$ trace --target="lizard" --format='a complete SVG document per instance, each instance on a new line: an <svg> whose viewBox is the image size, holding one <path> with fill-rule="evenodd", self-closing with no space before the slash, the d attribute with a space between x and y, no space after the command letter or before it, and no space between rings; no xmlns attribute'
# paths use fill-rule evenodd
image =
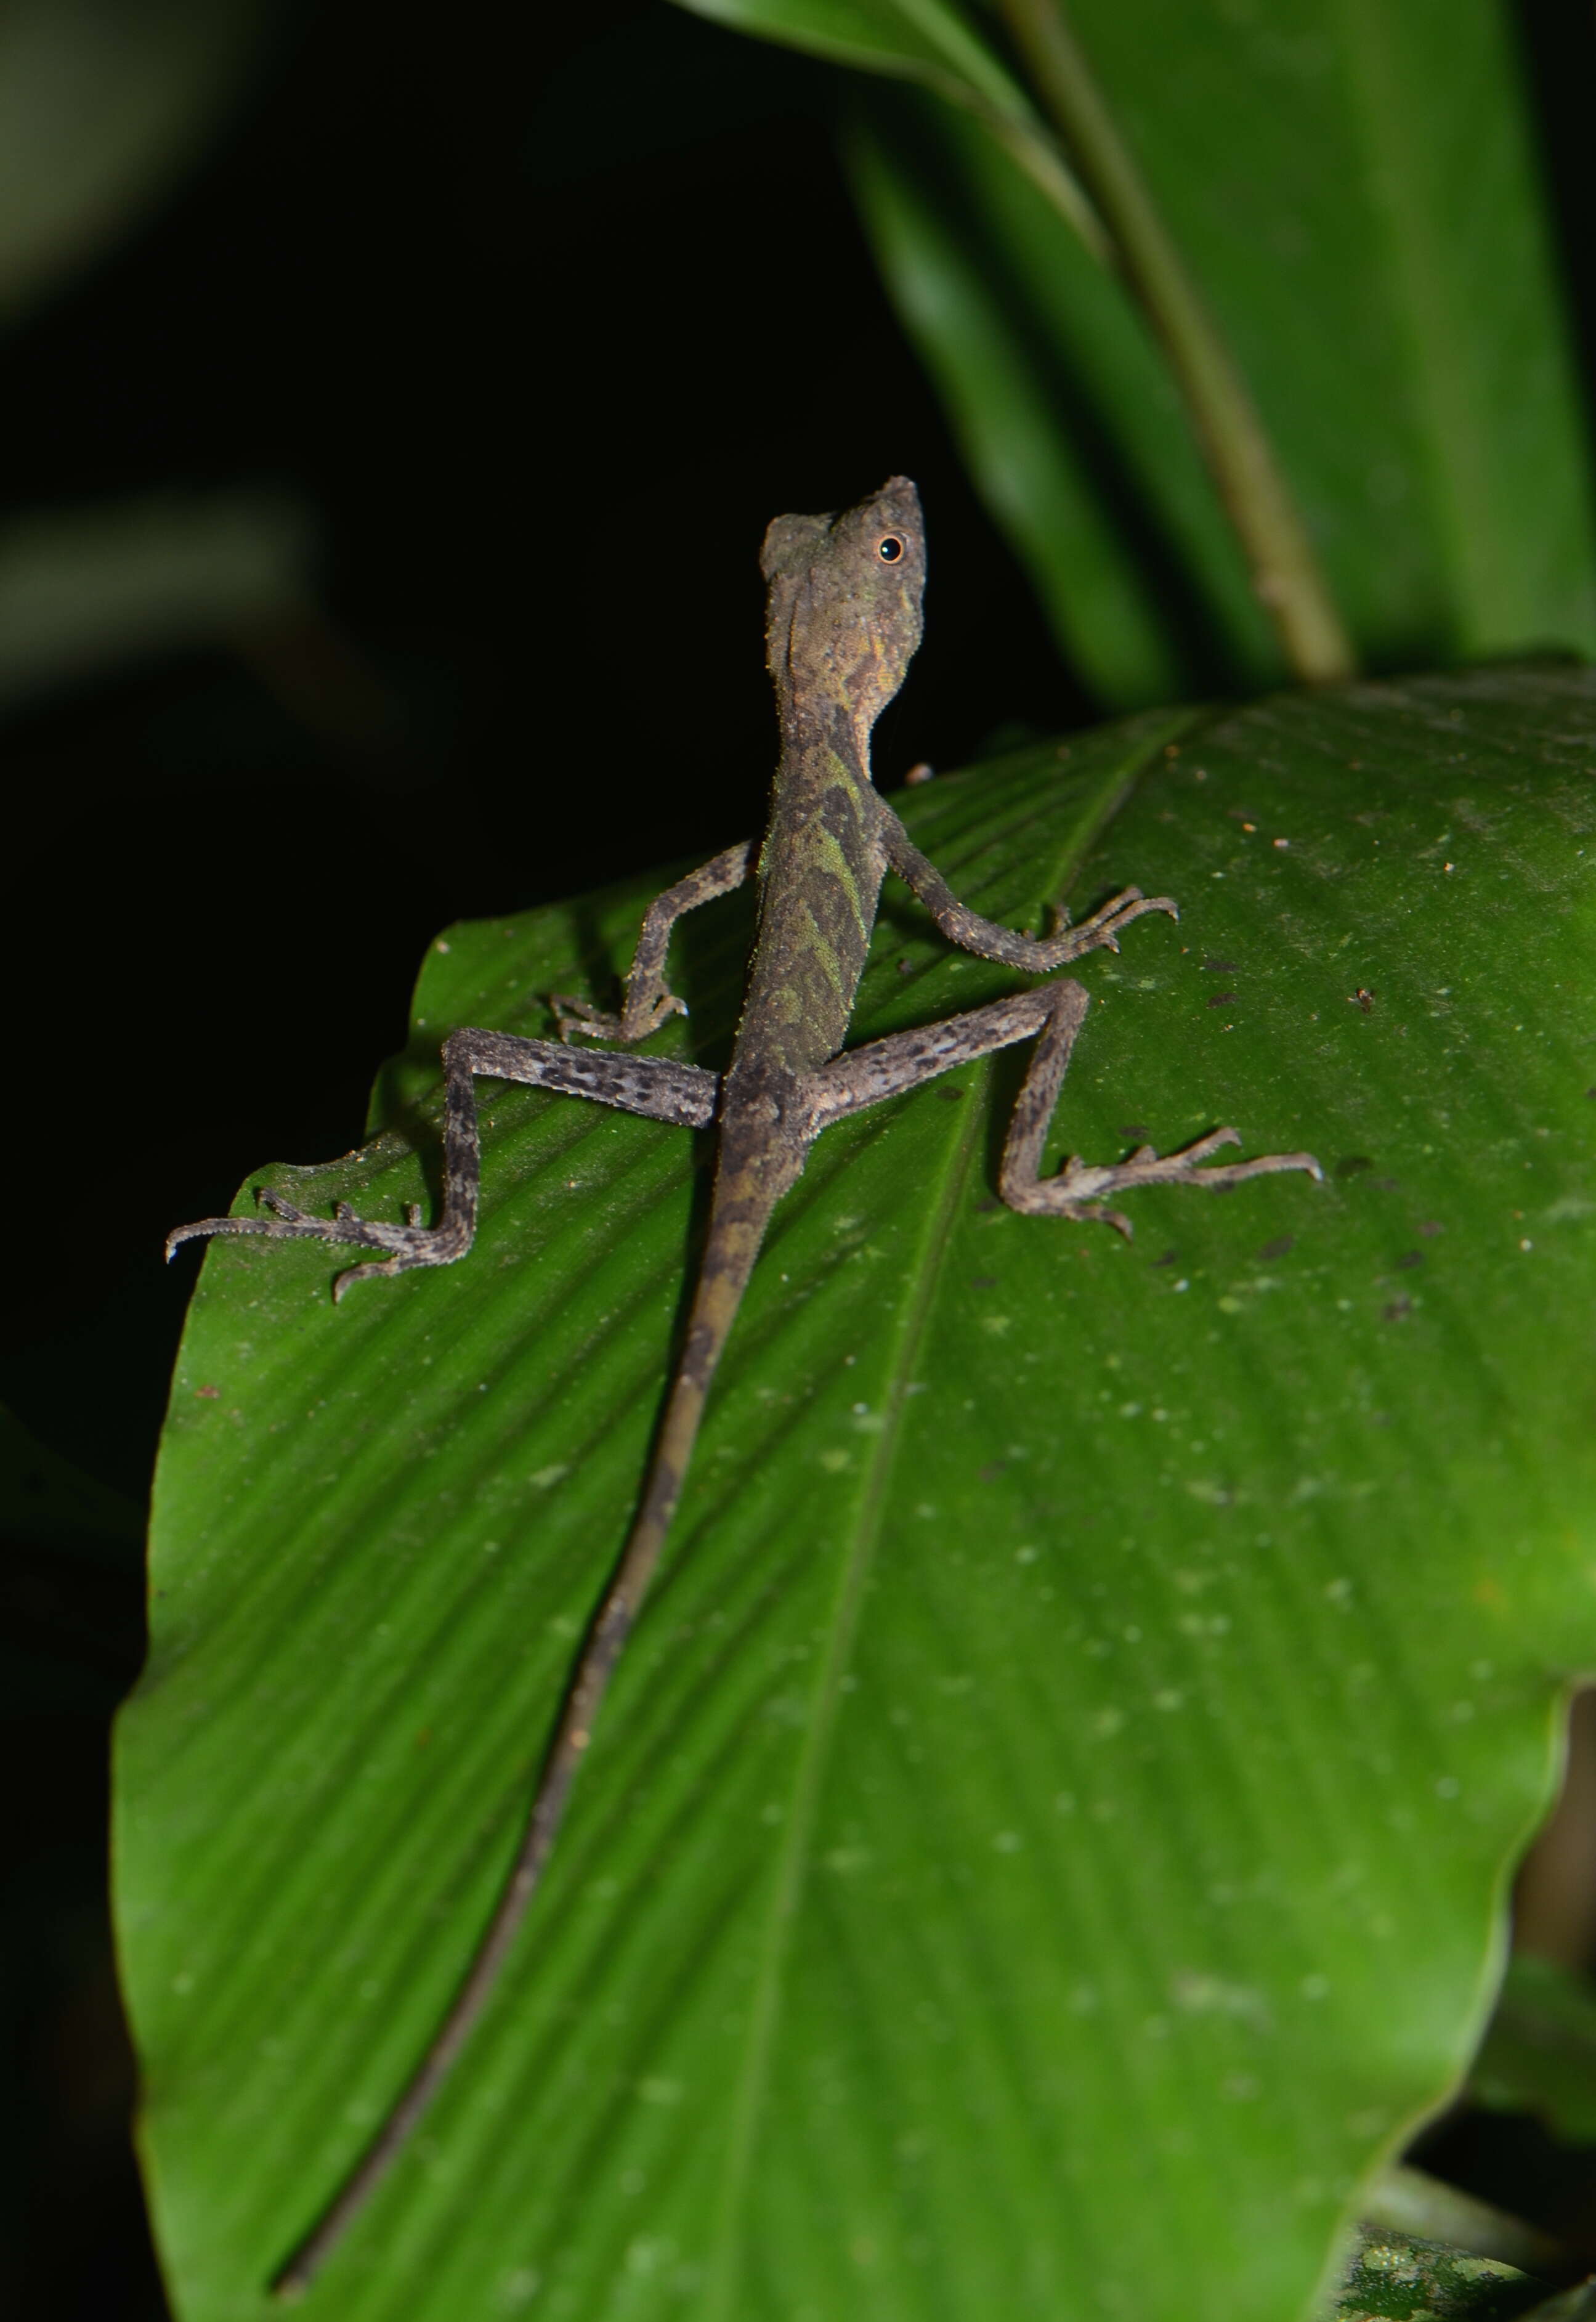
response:
<svg viewBox="0 0 1596 2322"><path fill-rule="evenodd" d="M978 956L1043 976L1097 949L1117 950L1122 931L1148 912L1179 916L1173 900L1127 888L1077 925L1062 910L1053 932L1033 939L963 907L871 782L869 744L877 717L900 689L921 635L926 549L917 488L897 476L855 506L834 515L777 517L764 535L768 663L777 699L780 751L764 841L734 845L657 897L644 916L617 1014L565 994L552 998L559 1041L462 1027L444 1041L443 1191L437 1224L426 1227L412 1205L403 1224L363 1218L342 1202L332 1218L310 1216L269 1189L257 1194L263 1215L206 1219L174 1230L167 1256L189 1239L245 1235L350 1245L380 1253L337 1276L335 1300L357 1282L461 1259L474 1239L480 1177L474 1080L500 1079L581 1096L664 1122L716 1131L717 1147L709 1211L688 1321L628 1535L585 1636L543 1759L517 1853L446 2016L363 2158L271 2284L279 2298L301 2295L382 2180L473 2030L539 1883L606 1688L667 1540L712 1381L775 1206L801 1175L811 1143L830 1124L968 1061L1026 1039L1036 1043L1007 1132L998 1178L1002 1201L1026 1215L1103 1221L1129 1236L1131 1221L1104 1202L1131 1189L1172 1183L1217 1190L1277 1171L1322 1172L1310 1154L1279 1154L1215 1166L1209 1156L1241 1138L1225 1126L1164 1156L1141 1145L1123 1162L1092 1166L1072 1156L1052 1178L1040 1174L1044 1145L1089 1000L1080 983L1058 979L927 1026L848 1049L844 1044L886 873L896 873L953 943ZM732 891L755 876L758 916L740 1018L724 1074L690 1063L574 1046L577 1038L606 1038L630 1051L686 1008L665 977L670 933L681 915Z"/></svg>

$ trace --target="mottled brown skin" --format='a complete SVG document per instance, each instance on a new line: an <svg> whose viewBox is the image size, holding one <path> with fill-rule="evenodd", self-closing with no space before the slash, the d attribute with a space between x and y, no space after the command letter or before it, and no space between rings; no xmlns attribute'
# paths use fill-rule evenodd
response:
<svg viewBox="0 0 1596 2322"><path fill-rule="evenodd" d="M845 1052L844 1045L886 872L901 875L951 940L976 955L1043 974L1116 938L1138 916L1175 907L1131 888L1083 923L1034 940L984 919L960 904L871 783L869 748L873 721L899 688L920 637L926 552L917 493L898 477L856 507L833 516L777 517L764 537L768 654L781 739L770 818L758 861L759 914L743 1010L725 1075L661 1059L571 1048L573 1033L639 1042L683 1006L664 980L668 941L675 919L738 885L755 864L752 845L734 846L659 897L645 916L618 1016L576 999L556 1001L561 1044L464 1028L445 1042L444 1202L435 1228L360 1219L344 1204L332 1220L307 1217L275 1193L262 1193L265 1218L200 1220L169 1238L250 1234L354 1244L388 1253L346 1272L334 1287L463 1257L475 1233L479 1161L473 1079L496 1076L588 1097L666 1121L718 1128L716 1180L691 1313L631 1531L585 1641L551 1741L516 1860L446 2020L358 2169L274 2281L280 2297L300 2295L380 2182L473 2028L542 1874L597 1712L668 1536L710 1385L774 1207L802 1173L810 1143L830 1123L955 1065L1025 1038L1037 1041L1004 1147L999 1188L1009 1206L1031 1214L1130 1225L1101 1202L1109 1193L1166 1182L1217 1188L1273 1171L1319 1169L1309 1155L1269 1156L1215 1168L1199 1166L1238 1135L1225 1128L1166 1157L1142 1147L1122 1163L1092 1167L1072 1158L1053 1179L1040 1176L1043 1146L1088 1001L1079 983L1053 983L951 1019Z"/></svg>

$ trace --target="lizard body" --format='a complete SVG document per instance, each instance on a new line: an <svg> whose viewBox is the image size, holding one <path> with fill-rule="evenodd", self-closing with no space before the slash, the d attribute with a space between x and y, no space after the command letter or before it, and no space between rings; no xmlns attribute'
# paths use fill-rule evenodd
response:
<svg viewBox="0 0 1596 2322"><path fill-rule="evenodd" d="M712 1379L776 1204L802 1173L810 1143L828 1123L978 1056L1028 1038L1037 1041L1005 1146L999 1186L1008 1205L1031 1213L1129 1224L1098 1203L1117 1190L1172 1181L1215 1188L1282 1169L1320 1173L1309 1155L1273 1155L1221 1166L1199 1166L1237 1134L1225 1128L1166 1157L1143 1147L1123 1163L1093 1168L1072 1158L1052 1180L1040 1177L1042 1147L1088 1000L1078 983L1055 982L945 1021L846 1051L844 1042L886 872L896 871L961 947L1036 974L1106 946L1135 918L1175 906L1130 888L1081 924L1034 940L981 919L960 904L871 783L869 738L877 716L899 689L920 635L926 550L916 489L898 477L855 507L831 517L779 517L768 529L762 560L768 588L768 655L780 715L780 748L766 836L757 859L758 916L743 1010L724 1077L692 1065L572 1047L573 1033L638 1042L683 1007L664 981L666 948L675 919L740 883L756 865L752 845L734 846L656 899L643 921L619 1015L558 998L559 1043L465 1028L445 1042L444 1201L437 1226L363 1220L343 1204L333 1219L310 1218L273 1193L260 1195L266 1217L204 1220L175 1230L168 1251L189 1238L245 1234L346 1243L387 1253L346 1271L334 1286L463 1257L475 1231L479 1172L474 1077L503 1077L580 1095L679 1124L717 1129L716 1166L708 1221L687 1329L629 1534L584 1642L543 1760L518 1854L448 2016L358 2168L273 2282L279 2296L302 2292L381 2180L472 2030L535 1890L601 1701L669 1534Z"/></svg>

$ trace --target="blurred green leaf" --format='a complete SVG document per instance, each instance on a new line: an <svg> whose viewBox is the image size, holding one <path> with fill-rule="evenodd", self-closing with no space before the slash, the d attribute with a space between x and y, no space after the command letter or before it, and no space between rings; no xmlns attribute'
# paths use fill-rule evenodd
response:
<svg viewBox="0 0 1596 2322"><path fill-rule="evenodd" d="M845 151L853 184L886 282L942 396L973 480L1027 568L1067 660L1103 702L1129 707L1171 699L1197 683L1256 686L1281 674L1279 650L1162 356L1135 304L1062 227L1052 207L1014 170L980 127L930 100L890 91L853 105Z"/></svg>
<svg viewBox="0 0 1596 2322"><path fill-rule="evenodd" d="M167 494L16 517L0 526L0 712L47 689L148 656L226 638L305 604L312 594L318 526L307 507L283 493L235 489L200 495Z"/></svg>
<svg viewBox="0 0 1596 2322"><path fill-rule="evenodd" d="M1289 14L1240 6L1220 23L1164 0L1131 14L1105 0L1071 0L1071 12L1149 183L1250 382L1320 547L1336 593L1371 657L1410 664L1421 653L1482 654L1541 644L1596 646L1596 576L1591 483L1517 49L1516 14L1498 0L1460 11L1440 0L1389 9L1375 0L1295 0Z"/></svg>
<svg viewBox="0 0 1596 2322"><path fill-rule="evenodd" d="M962 8L947 0L686 0L695 13L722 23L865 69L907 75L953 96L978 96L992 105L1035 118L1034 109L983 31L978 31Z"/></svg>
<svg viewBox="0 0 1596 2322"><path fill-rule="evenodd" d="M1060 1138L1091 1156L1236 1121L1249 1150L1311 1146L1329 1175L1143 1199L1136 1243L1015 1216L990 1191L1019 1061L998 1057L827 1134L777 1221L727 1358L665 1569L621 1672L541 1897L490 2012L412 2148L316 2290L344 2322L453 2322L467 2313L989 2322L997 2315L1281 2322L1329 2290L1360 2182L1459 2081L1497 1979L1503 1882L1550 1793L1565 1680L1596 1659L1591 1338L1596 677L1578 670L1506 670L1272 699L1198 727L1165 717L1026 752L904 796L915 836L978 909L1032 925L1052 894L1090 901L1135 878L1184 902L1084 971L1094 993ZM143 2067L152 2208L180 2322L265 2316L265 2281L334 2190L415 2060L490 1907L574 1646L626 1525L688 1278L704 1155L685 1134L522 1088L491 1095L480 1240L465 1266L328 1299L334 1258L310 1247L214 1246L187 1329L156 1489L150 1665L120 1726L116 1844L122 1949ZM408 1056L384 1078L377 1142L326 1170L262 1170L308 1206L425 1200L436 1147L436 1041L464 1020L543 1032L550 989L610 990L652 881L450 935L428 955ZM1011 979L945 949L917 907L889 892L856 1024L862 1038L988 999ZM737 1008L748 899L686 923L679 976L694 1013L661 1043L718 1062Z"/></svg>
<svg viewBox="0 0 1596 2322"><path fill-rule="evenodd" d="M1596 2322L1596 2279L1588 2279L1564 2290L1530 2309L1524 2322Z"/></svg>
<svg viewBox="0 0 1596 2322"><path fill-rule="evenodd" d="M1103 228L1046 123L1004 59L990 24L972 22L969 13L949 0L679 0L679 5L712 21L863 70L908 78L974 114L1042 192L1067 233L1102 262L1108 251Z"/></svg>
<svg viewBox="0 0 1596 2322"><path fill-rule="evenodd" d="M1596 566L1591 483L1509 14L1498 0L1463 12L1432 0L1402 9L1297 0L1288 13L1239 6L1218 15L1165 0L1128 11L1108 0L1073 0L1068 13L1145 183L1245 379L1344 616L1365 657L1390 665L1553 644L1596 646ZM854 184L889 287L943 394L973 477L1028 568L1066 654L1107 705L1130 706L1197 688L1250 689L1285 672L1159 352L1124 290L976 125L934 94L862 88L851 151ZM825 45L809 6L716 7L723 20L823 49L849 61L887 64L935 89L891 44L898 11L860 1L844 12L856 34Z"/></svg>
<svg viewBox="0 0 1596 2322"><path fill-rule="evenodd" d="M283 11L278 0L10 0L0 14L0 323L13 323L138 223L209 140Z"/></svg>
<svg viewBox="0 0 1596 2322"><path fill-rule="evenodd" d="M1569 2143L1596 2144L1596 1993L1590 1982L1547 1959L1519 1953L1509 1963L1493 2017L1471 2077L1470 2093L1477 2102L1495 2109L1532 2113L1551 2131Z"/></svg>
<svg viewBox="0 0 1596 2322"><path fill-rule="evenodd" d="M1461 2253L1487 2258L1533 2275L1558 2279L1567 2272L1566 2251L1556 2239L1537 2227L1416 2166L1397 2162L1382 2171L1359 2197L1359 2224L1365 2232L1380 2231L1399 2240L1413 2238Z"/></svg>

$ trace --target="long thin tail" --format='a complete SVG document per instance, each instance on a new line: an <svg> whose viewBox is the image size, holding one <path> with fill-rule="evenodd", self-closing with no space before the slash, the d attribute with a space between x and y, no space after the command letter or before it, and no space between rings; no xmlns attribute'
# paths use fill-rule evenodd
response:
<svg viewBox="0 0 1596 2322"><path fill-rule="evenodd" d="M547 1862L595 1718L665 1544L698 1432L709 1386L759 1251L772 1201L717 1185L682 1357L667 1403L632 1531L588 1635L545 1758L519 1848L484 1934L451 2006L415 2073L357 2167L323 2217L272 2280L272 2293L287 2302L301 2296L386 2176L467 2041L495 1985Z"/></svg>

